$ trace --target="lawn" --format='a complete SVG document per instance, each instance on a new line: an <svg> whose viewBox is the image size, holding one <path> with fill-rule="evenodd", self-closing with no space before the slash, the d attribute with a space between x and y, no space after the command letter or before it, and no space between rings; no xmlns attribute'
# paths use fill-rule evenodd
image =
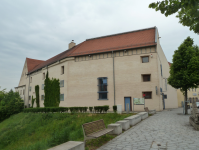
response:
<svg viewBox="0 0 199 150"><path fill-rule="evenodd" d="M14 115L0 123L0 149L9 150L44 150L68 141L83 141L83 137L82 124L89 122L98 120L103 119L106 125L106 126L111 123L115 123L117 121L121 120L133 114L124 114L120 115L115 113L99 114L95 114L85 113L79 114L57 113L21 113ZM111 139L115 136L106 136L107 140ZM92 148L92 146L88 140L88 147L90 144Z"/></svg>

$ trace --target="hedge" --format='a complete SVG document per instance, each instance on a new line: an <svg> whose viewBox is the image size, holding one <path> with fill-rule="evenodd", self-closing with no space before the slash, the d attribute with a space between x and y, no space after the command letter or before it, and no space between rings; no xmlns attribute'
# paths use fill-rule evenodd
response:
<svg viewBox="0 0 199 150"><path fill-rule="evenodd" d="M42 108L27 108L22 111L25 113L31 112L35 113L40 112L46 112L44 113L51 112L59 112L63 113L64 112L68 112L69 109L71 113L72 112L77 112L75 113L79 112L83 113L87 112L88 107L44 107ZM106 112L108 111L109 107L108 105L104 106L94 106L94 109L95 113L99 113ZM93 107L89 107L90 112L92 112Z"/></svg>
<svg viewBox="0 0 199 150"><path fill-rule="evenodd" d="M95 113L99 113L106 112L108 111L109 107L110 106L106 105L104 106L94 106L94 109Z"/></svg>
<svg viewBox="0 0 199 150"><path fill-rule="evenodd" d="M116 114L117 109L117 105L114 105L113 108L113 110Z"/></svg>

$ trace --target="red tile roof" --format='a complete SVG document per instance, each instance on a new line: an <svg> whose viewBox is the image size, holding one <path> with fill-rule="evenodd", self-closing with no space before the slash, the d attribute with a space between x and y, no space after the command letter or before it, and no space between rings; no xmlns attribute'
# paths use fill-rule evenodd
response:
<svg viewBox="0 0 199 150"><path fill-rule="evenodd" d="M30 73L40 69L67 57L71 57L76 56L85 55L97 53L107 52L120 50L125 49L135 48L148 46L152 46L157 44L155 41L155 33L156 27L152 27L154 28L150 28L139 30L128 32L117 34L106 36L91 39L87 39L87 40L70 49L63 52L45 61L39 62L35 65L31 64L28 71Z"/></svg>
<svg viewBox="0 0 199 150"><path fill-rule="evenodd" d="M118 50L125 49L140 47L148 46L152 45L156 45L155 40L155 28L150 28L145 30L140 30L129 32L118 34L107 36L97 38L89 39L80 44L82 45L81 46L75 47L72 52L69 56L74 56L91 54L96 53L112 51Z"/></svg>
<svg viewBox="0 0 199 150"><path fill-rule="evenodd" d="M170 68L172 63L168 62L169 66Z"/></svg>
<svg viewBox="0 0 199 150"><path fill-rule="evenodd" d="M29 72L35 68L35 67L44 62L46 61L33 59L29 58L26 58L28 71Z"/></svg>

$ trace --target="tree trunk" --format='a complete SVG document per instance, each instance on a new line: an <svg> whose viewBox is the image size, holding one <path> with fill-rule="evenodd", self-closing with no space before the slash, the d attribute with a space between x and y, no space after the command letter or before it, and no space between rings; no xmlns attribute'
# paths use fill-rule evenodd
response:
<svg viewBox="0 0 199 150"><path fill-rule="evenodd" d="M185 106L184 105L185 108L185 114L188 114L187 103L187 90L186 88L185 95L185 104L184 102Z"/></svg>

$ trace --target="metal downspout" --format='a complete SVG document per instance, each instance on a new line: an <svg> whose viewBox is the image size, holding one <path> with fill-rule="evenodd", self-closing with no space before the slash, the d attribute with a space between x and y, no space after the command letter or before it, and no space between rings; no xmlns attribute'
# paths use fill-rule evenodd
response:
<svg viewBox="0 0 199 150"><path fill-rule="evenodd" d="M28 93L28 103L27 108L29 108L29 94L30 82L30 73L29 76L29 80Z"/></svg>
<svg viewBox="0 0 199 150"><path fill-rule="evenodd" d="M116 105L115 102L115 75L114 62L114 54L112 50L113 63L113 78L114 90L114 105Z"/></svg>

